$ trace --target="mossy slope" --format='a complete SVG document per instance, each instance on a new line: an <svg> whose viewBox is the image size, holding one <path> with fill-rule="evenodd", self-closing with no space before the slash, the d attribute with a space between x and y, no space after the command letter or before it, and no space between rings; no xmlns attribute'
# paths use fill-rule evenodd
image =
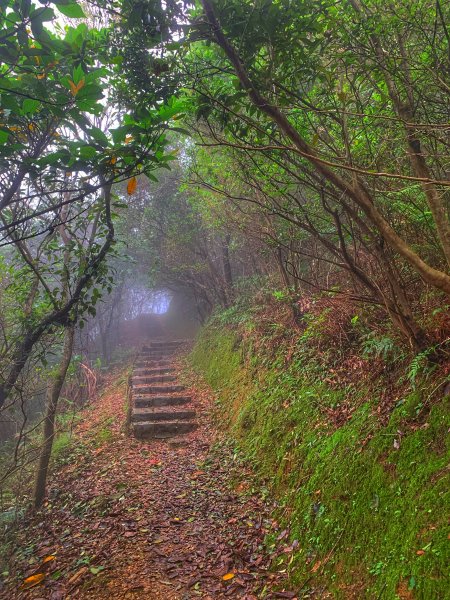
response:
<svg viewBox="0 0 450 600"><path fill-rule="evenodd" d="M398 402L386 424L382 425L375 412L376 400L368 401L363 389L352 395L353 413L339 426L331 423L327 411L339 407L347 395L345 390L331 389L310 369L301 352L295 353L287 364L282 347L272 358L255 354L247 337L244 344L232 329L210 325L201 333L191 358L194 366L218 393L220 412L242 455L253 462L257 475L272 491L280 503L279 518L290 531L290 538L299 542L295 556L288 554L281 557L290 573L293 586L306 593L310 590L322 590L325 597L344 598L437 600L450 597L447 574L449 535L446 516L448 505L448 398L434 404L423 419L421 393L412 392Z"/></svg>

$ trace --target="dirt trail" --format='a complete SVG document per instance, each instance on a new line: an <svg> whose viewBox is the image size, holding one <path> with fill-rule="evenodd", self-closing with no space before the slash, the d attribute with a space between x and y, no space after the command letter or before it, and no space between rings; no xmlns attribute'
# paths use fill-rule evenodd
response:
<svg viewBox="0 0 450 600"><path fill-rule="evenodd" d="M195 396L199 417L199 428L172 444L166 440L143 441L124 435L126 378L123 373L119 379L111 377L103 393L93 405L85 410L75 433L75 445L65 464L59 466L49 485L49 501L38 515L30 517L22 531L7 586L0 590L0 597L11 599L121 599L171 600L239 598L250 600L261 598L295 598L294 593L270 591L274 587L281 589L283 575L272 575L268 573L269 558L262 549L262 540L266 532L277 525L268 517L268 510L256 496L250 493L243 468L236 465L231 452L222 444L216 445L216 434L209 415L211 399L207 393L194 389L188 390ZM30 589L20 589L16 583L36 574L46 574L42 582Z"/></svg>

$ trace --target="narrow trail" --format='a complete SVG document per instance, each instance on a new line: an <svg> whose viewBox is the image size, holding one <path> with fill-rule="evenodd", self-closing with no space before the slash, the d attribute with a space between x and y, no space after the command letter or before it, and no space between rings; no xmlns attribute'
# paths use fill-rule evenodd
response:
<svg viewBox="0 0 450 600"><path fill-rule="evenodd" d="M239 598L244 600L296 597L293 592L283 591L283 573L271 574L268 569L271 557L264 553L262 541L268 531L277 532L277 524L269 518L270 510L250 488L244 468L236 464L230 449L220 441L211 419L212 396L202 388L187 387L196 413L198 428L184 435L181 443L171 443L164 439L140 440L125 433L127 375L123 373L109 378L100 397L85 410L74 434L74 444L69 456L62 458L49 483L49 500L38 515L31 515L21 531L7 587L0 591L0 598L17 599L121 599L171 600ZM19 586L27 576L46 575L39 584L29 589Z"/></svg>

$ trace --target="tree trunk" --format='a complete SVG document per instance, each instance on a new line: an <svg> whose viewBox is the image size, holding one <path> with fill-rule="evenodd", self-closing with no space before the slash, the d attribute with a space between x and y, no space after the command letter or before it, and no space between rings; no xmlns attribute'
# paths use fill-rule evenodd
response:
<svg viewBox="0 0 450 600"><path fill-rule="evenodd" d="M34 497L34 504L35 508L39 508L42 504L45 497L46 485L48 470L55 434L55 420L58 403L61 391L72 356L75 326L71 325L66 330L62 357L56 377L49 384L47 390L46 407L46 411L44 423L44 438L37 473Z"/></svg>
<svg viewBox="0 0 450 600"><path fill-rule="evenodd" d="M294 323L297 324L301 321L301 315L297 302L297 294L293 293L293 292L289 276L286 270L282 252L281 246L278 246L275 253L277 264L285 287L289 298L289 302Z"/></svg>
<svg viewBox="0 0 450 600"><path fill-rule="evenodd" d="M224 239L222 245L222 257L224 276L226 286L226 290L228 298L228 302L231 306L233 299L234 295L233 286L233 280L232 271L229 252L229 246L231 238L230 234L227 234Z"/></svg>

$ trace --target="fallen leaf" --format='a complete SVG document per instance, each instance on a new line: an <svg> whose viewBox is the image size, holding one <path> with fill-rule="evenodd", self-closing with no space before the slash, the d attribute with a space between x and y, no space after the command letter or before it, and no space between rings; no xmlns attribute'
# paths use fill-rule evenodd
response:
<svg viewBox="0 0 450 600"><path fill-rule="evenodd" d="M321 561L319 559L313 566L311 570L312 573L314 573L319 569L321 565Z"/></svg>
<svg viewBox="0 0 450 600"><path fill-rule="evenodd" d="M205 471L199 470L195 471L191 476L191 478L196 478L201 475L205 474Z"/></svg>
<svg viewBox="0 0 450 600"><path fill-rule="evenodd" d="M40 573L36 574L26 578L23 582L21 588L24 589L29 589L37 585L43 581L45 579L46 575L43 573Z"/></svg>
<svg viewBox="0 0 450 600"><path fill-rule="evenodd" d="M84 573L88 570L86 566L85 566L80 569L68 580L68 584L71 585L75 583Z"/></svg>
<svg viewBox="0 0 450 600"><path fill-rule="evenodd" d="M90 567L90 572L95 575L96 575L105 569L105 567L103 566L100 566L96 567Z"/></svg>

